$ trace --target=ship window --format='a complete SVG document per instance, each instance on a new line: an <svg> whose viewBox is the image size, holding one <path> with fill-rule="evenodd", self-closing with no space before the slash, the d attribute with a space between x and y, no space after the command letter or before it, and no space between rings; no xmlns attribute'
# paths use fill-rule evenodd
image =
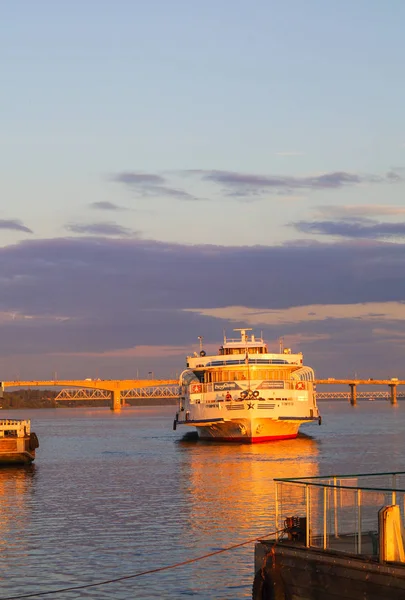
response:
<svg viewBox="0 0 405 600"><path fill-rule="evenodd" d="M181 385L187 385L193 382L197 382L200 381L196 376L196 375L193 371L189 370L184 370L180 377L180 381Z"/></svg>

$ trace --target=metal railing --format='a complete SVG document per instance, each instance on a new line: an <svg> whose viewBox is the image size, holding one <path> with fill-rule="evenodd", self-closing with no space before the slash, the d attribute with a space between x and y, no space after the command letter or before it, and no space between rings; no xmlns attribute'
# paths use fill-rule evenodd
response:
<svg viewBox="0 0 405 600"><path fill-rule="evenodd" d="M387 473L344 475L336 475L324 477L294 478L275 479L276 487L275 507L276 511L276 531L290 525L288 538L300 535L306 546L360 555L378 556L379 550L378 538L380 509L389 505L399 505L402 524L404 523L405 507L405 472L391 472ZM279 534L278 540L286 535Z"/></svg>
<svg viewBox="0 0 405 600"><path fill-rule="evenodd" d="M209 383L191 382L189 390L192 394L208 393L215 392L219 395L228 392L238 394L244 391L244 387L239 386L240 383L248 383L249 379L246 378L242 379L230 379ZM260 392L279 392L281 396L284 390L290 390L305 391L310 389L309 382L305 381L277 380L266 380L256 389L256 384L252 385L252 389ZM180 395L185 395L187 390L187 386L180 386Z"/></svg>

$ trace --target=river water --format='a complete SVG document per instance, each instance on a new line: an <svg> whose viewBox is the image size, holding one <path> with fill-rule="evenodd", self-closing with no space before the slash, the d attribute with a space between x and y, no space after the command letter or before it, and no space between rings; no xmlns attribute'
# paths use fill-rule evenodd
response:
<svg viewBox="0 0 405 600"><path fill-rule="evenodd" d="M185 428L171 429L176 407L129 407L116 415L106 408L67 408L15 411L4 411L3 418L30 418L32 430L37 433L40 443L34 466L0 468L0 599L56 590L43 597L61 600L71 600L79 598L128 600L134 598L141 600L194 598L205 600L241 599L252 597L254 543L185 566L76 591L62 592L64 588L106 581L174 564L265 535L274 529L274 477L303 476L405 470L405 403L393 407L386 401L362 402L356 407L337 401L320 403L324 423L303 426L298 439L247 446L184 441Z"/></svg>

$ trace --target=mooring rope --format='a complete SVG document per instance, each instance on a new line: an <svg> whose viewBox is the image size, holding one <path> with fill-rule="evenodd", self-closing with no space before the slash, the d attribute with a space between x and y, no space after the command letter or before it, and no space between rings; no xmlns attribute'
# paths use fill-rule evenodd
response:
<svg viewBox="0 0 405 600"><path fill-rule="evenodd" d="M149 574L156 573L173 569L200 561L213 556L230 551L257 541L263 540L268 536L276 535L285 531L284 529L265 534L265 536L256 537L220 550L213 551L204 555L173 564L160 567L132 574L88 584L85 584L46 591L5 597L3 596L1 600L18 600L37 597L65 592L75 591L95 587L102 586L123 581L137 578Z"/></svg>

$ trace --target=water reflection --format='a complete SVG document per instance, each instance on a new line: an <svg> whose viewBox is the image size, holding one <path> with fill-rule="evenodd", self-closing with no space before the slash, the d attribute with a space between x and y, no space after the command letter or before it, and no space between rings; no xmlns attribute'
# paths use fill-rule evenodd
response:
<svg viewBox="0 0 405 600"><path fill-rule="evenodd" d="M318 463L318 442L309 436L301 435L296 439L273 442L268 444L244 445L230 445L199 442L192 444L183 441L180 445L187 450L182 462L183 475L182 480L183 492L189 500L188 527L196 538L201 536L207 539L207 535L218 542L226 538L229 542L229 531L232 530L235 542L240 539L252 537L257 531L259 535L274 529L274 497L275 487L273 479L279 477L315 476L319 474Z"/></svg>
<svg viewBox="0 0 405 600"><path fill-rule="evenodd" d="M29 500L32 493L33 486L36 470L34 465L12 467L3 465L0 469L0 552L4 559L7 549L12 545L18 543L24 530L29 524L31 516L31 504Z"/></svg>

